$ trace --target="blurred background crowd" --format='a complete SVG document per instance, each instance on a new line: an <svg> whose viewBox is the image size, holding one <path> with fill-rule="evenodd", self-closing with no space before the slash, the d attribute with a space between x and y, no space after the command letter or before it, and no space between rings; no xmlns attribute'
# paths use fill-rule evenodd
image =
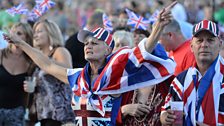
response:
<svg viewBox="0 0 224 126"><path fill-rule="evenodd" d="M175 0L51 0L56 3L54 7L48 10L41 18L54 21L59 27L62 33L64 42L61 46L65 46L71 54L73 66L73 68L82 67L87 63L84 59L83 48L83 44L77 42L77 32L81 29L92 29L96 24L102 27L103 23L102 16L104 12L112 23L113 31L113 35L115 42L115 47L113 51L115 51L123 46L128 46L131 48L137 45L143 38L148 37L151 31L151 26L146 31L138 29L131 31L129 26L127 26L128 16L125 10L127 8L144 17L149 18L156 10L160 10ZM182 45L185 41L190 39L192 35L192 26L204 19L211 20L217 23L219 26L222 40L224 37L224 0L178 0L179 3L174 6L171 11L174 18L177 22L171 23L170 29L164 29L176 37L164 38L165 32L163 37L160 38L160 41L168 52L176 50L181 46L184 47L188 46L190 51L189 42L185 42L189 45ZM22 2L25 2L26 6L31 10L35 5L35 0L0 0L0 32L9 32L9 30L16 22L28 23L32 26L35 22L28 20L27 15L20 15L10 16L5 10L18 5ZM159 102L154 109L160 108L163 101L158 94L157 88L152 88L155 93L148 95L145 99L153 99L154 96L159 99L154 103ZM153 121L149 121L150 124L159 122L159 112L155 111L155 116ZM0 33L0 49L7 47L7 42L3 42L2 38ZM171 29L175 27L178 21L182 33L181 33ZM47 43L42 36L34 35L34 39L40 37L45 43ZM44 45L51 51L55 49L49 49L52 45ZM177 57L183 58L183 52ZM224 57L224 48L221 53ZM127 109L128 112L133 110L131 109ZM49 33L54 32L54 30L49 31ZM170 45L166 44L163 40L170 44ZM170 56L175 58L175 56L170 54ZM180 65L183 64L181 60ZM187 60L188 62L193 60ZM131 122L130 120L127 125ZM35 32L36 27L34 27ZM177 72L182 72L182 70Z"/></svg>
<svg viewBox="0 0 224 126"><path fill-rule="evenodd" d="M127 16L125 16L124 12L124 8L128 8L141 15L145 17L149 17L155 10L159 10L167 4L170 0L109 0L55 0L56 6L50 9L44 16L51 20L55 21L59 26L64 36L65 40L74 33L85 26L89 17L96 11L101 11L106 13L109 17L113 24L113 27L116 27L118 22L122 23L122 21L125 22ZM196 23L203 19L213 20L217 22L221 25L224 25L224 0L179 0L180 4L175 10L176 15L173 17L179 20L187 21L192 24ZM5 12L5 10L20 3L25 1L26 5L31 9L35 4L35 0L1 0L0 9L1 7L0 16L0 27L3 31L7 28L10 28L14 22L19 21L26 22L27 17L23 16L18 16L12 17Z"/></svg>

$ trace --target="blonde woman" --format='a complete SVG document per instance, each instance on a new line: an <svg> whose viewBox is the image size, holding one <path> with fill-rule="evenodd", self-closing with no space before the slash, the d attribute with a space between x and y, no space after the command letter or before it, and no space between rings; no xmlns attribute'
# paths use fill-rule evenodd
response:
<svg viewBox="0 0 224 126"><path fill-rule="evenodd" d="M41 69L39 69L34 72L34 74L37 78L37 84L36 89L34 93L34 98L33 105L36 106L37 114L37 118L40 122L42 126L60 126L74 121L75 117L73 111L71 107L71 97L72 93L70 87L54 77L46 73ZM34 43L34 47L40 50L44 55L49 57L52 61L61 66L71 68L72 66L72 62L70 54L67 49L63 47L63 40L61 32L58 26L54 22L47 20L42 20L35 23L33 28L34 32L34 36L33 39Z"/></svg>
<svg viewBox="0 0 224 126"><path fill-rule="evenodd" d="M0 125L2 126L6 125L7 126L23 126L24 124L24 118L26 102L27 94L23 89L23 82L31 69L31 61L28 57L21 49L16 46L12 44L8 44L8 47L1 50L0 51ZM29 24L19 23L15 23L12 27L10 32L15 34L21 39L25 41L31 46L33 45L32 40L32 29Z"/></svg>

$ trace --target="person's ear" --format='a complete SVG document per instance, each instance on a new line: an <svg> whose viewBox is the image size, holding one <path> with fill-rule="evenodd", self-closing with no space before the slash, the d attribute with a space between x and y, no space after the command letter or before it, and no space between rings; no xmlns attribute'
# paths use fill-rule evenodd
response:
<svg viewBox="0 0 224 126"><path fill-rule="evenodd" d="M107 56L111 54L112 50L112 48L108 47L106 49L105 56Z"/></svg>
<svg viewBox="0 0 224 126"><path fill-rule="evenodd" d="M170 38L171 36L172 38L173 34L172 32L168 32L167 34Z"/></svg>
<svg viewBox="0 0 224 126"><path fill-rule="evenodd" d="M192 38L190 43L191 51L192 53L193 51L193 38Z"/></svg>

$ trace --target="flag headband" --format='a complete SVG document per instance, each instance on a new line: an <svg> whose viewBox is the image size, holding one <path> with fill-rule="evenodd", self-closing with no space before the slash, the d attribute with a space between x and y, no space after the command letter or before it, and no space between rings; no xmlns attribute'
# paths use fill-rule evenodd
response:
<svg viewBox="0 0 224 126"><path fill-rule="evenodd" d="M200 32L205 30L208 31L216 37L219 36L219 29L217 25L213 22L208 20L202 20L202 21L194 25L193 30L193 36L194 36Z"/></svg>
<svg viewBox="0 0 224 126"><path fill-rule="evenodd" d="M87 37L90 36L91 36L99 40L104 41L107 45L113 49L115 44L112 36L109 31L108 31L103 28L99 27L91 31L84 30L80 30L78 34L78 39L80 42L84 42Z"/></svg>

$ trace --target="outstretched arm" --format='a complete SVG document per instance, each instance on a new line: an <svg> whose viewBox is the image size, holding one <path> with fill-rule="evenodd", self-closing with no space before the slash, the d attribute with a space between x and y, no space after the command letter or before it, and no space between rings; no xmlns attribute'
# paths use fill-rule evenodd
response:
<svg viewBox="0 0 224 126"><path fill-rule="evenodd" d="M159 39L161 33L164 27L168 24L169 24L172 19L171 11L170 11L173 6L178 2L176 1L174 1L174 2L170 4L170 5L165 8L161 10L158 16L157 20L153 26L152 31L145 44L145 46L146 50L150 53L152 52Z"/></svg>
<svg viewBox="0 0 224 126"><path fill-rule="evenodd" d="M17 35L12 35L9 37L10 36L5 36L5 39L9 42L13 43L18 47L22 49L41 69L50 74L54 76L65 83L68 84L66 68L61 65L56 64L53 60L50 59L46 56L39 50L34 48L29 45L24 41L20 39Z"/></svg>

